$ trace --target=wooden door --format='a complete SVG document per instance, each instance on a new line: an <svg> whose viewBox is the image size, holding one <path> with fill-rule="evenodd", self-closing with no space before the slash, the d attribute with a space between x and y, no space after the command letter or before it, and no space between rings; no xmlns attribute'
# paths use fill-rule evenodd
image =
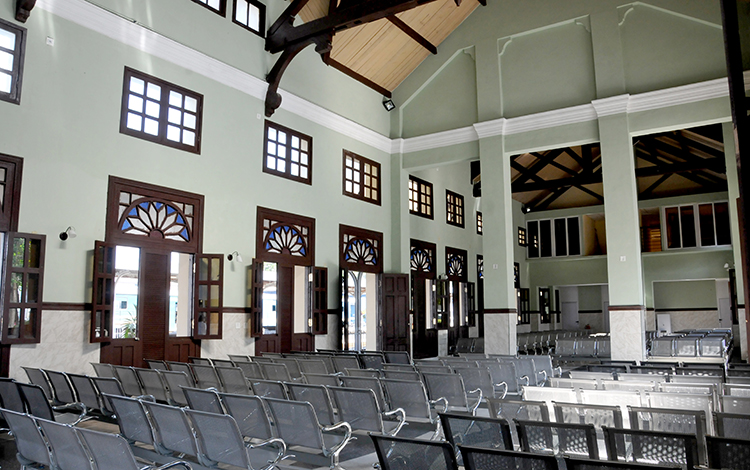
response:
<svg viewBox="0 0 750 470"><path fill-rule="evenodd" d="M381 349L387 351L409 351L409 276L405 274L383 274L381 294L382 298L381 318L382 332Z"/></svg>
<svg viewBox="0 0 750 470"><path fill-rule="evenodd" d="M139 295L141 304L139 308L139 333L142 344L143 358L160 360L164 359L166 339L168 335L167 326L169 291L170 256L166 253L149 253L144 251L141 260L141 273L139 281Z"/></svg>
<svg viewBox="0 0 750 470"><path fill-rule="evenodd" d="M437 355L438 348L437 337L437 331L432 323L432 317L429 313L433 310L433 297L427 295L427 287L428 279L422 278L413 278L413 302L414 320L415 324L413 338L414 343L413 352L414 358L418 358L433 357Z"/></svg>
<svg viewBox="0 0 750 470"><path fill-rule="evenodd" d="M263 352L277 352L286 353L296 349L293 339L293 331L294 325L293 321L294 303L294 266L277 264L276 305L276 334L264 334L256 340L255 349L256 356ZM259 263L259 267L262 267L262 263ZM302 346L302 344L297 344L297 346Z"/></svg>

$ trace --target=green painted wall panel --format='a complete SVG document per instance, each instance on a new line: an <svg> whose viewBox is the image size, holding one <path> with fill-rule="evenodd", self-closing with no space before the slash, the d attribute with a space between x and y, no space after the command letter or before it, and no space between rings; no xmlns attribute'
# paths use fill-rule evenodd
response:
<svg viewBox="0 0 750 470"><path fill-rule="evenodd" d="M654 308L659 309L694 308L717 308L716 285L715 280L702 280L686 281L662 282L655 282L653 286Z"/></svg>

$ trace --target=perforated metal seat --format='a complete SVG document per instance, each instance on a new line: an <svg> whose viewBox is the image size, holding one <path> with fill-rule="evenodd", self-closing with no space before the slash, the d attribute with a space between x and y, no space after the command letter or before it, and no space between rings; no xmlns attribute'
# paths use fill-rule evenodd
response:
<svg viewBox="0 0 750 470"><path fill-rule="evenodd" d="M265 377L263 374L259 364L252 362L244 362L236 361L235 364L237 367L241 369L244 375L248 379L264 379Z"/></svg>
<svg viewBox="0 0 750 470"><path fill-rule="evenodd" d="M190 409L219 414L224 414L224 410L217 394L215 390L207 390L195 388L183 387L181 388L187 400Z"/></svg>
<svg viewBox="0 0 750 470"><path fill-rule="evenodd" d="M216 371L222 383L224 391L228 393L243 394L252 394L252 391L242 370L237 367L215 367Z"/></svg>
<svg viewBox="0 0 750 470"><path fill-rule="evenodd" d="M35 417L55 421L59 419L73 424L77 424L85 419L87 410L84 404L80 403L74 403L59 405L53 407L47 399L41 387L34 384L17 383L17 387L22 399L29 414ZM59 411L64 412L69 411L73 415L56 414L55 411Z"/></svg>
<svg viewBox="0 0 750 470"><path fill-rule="evenodd" d="M161 360L149 359L144 359L144 361L148 364L149 368L157 370L169 370L169 368L166 362L166 361Z"/></svg>
<svg viewBox="0 0 750 470"><path fill-rule="evenodd" d="M250 383L255 395L266 398L288 399L288 393L283 383L279 381L253 379Z"/></svg>
<svg viewBox="0 0 750 470"><path fill-rule="evenodd" d="M192 410L186 410L187 415L194 425L199 445L200 452L199 459L203 464L213 468L220 464L226 464L250 470L259 469L273 469L286 453L286 444L280 439L274 438L255 444L249 444L245 443L236 422L232 416L215 414ZM262 448L270 446L275 449L275 457L269 461L267 452Z"/></svg>
<svg viewBox="0 0 750 470"><path fill-rule="evenodd" d="M463 459L466 470L510 469L527 470L558 470L557 460L555 456L526 453L507 450L491 449L473 447L459 446Z"/></svg>
<svg viewBox="0 0 750 470"><path fill-rule="evenodd" d="M480 389L472 390L466 390L463 380L460 375L454 374L422 373L428 393L429 398L434 401L442 399L447 400L448 406L448 411L452 410L467 411L474 415L481 402L482 398L482 393ZM472 394L473 398L471 403L468 394Z"/></svg>
<svg viewBox="0 0 750 470"><path fill-rule="evenodd" d="M492 382L488 367L477 367L476 363L473 363L475 367L454 367L454 371L463 379L466 389L471 390L481 390L484 398L493 397L495 396L495 386ZM497 384L499 388L502 385Z"/></svg>
<svg viewBox="0 0 750 470"><path fill-rule="evenodd" d="M122 437L115 434L104 433L86 429L76 429L76 432L85 443L90 452L94 465L97 470L165 470L170 468L179 467L190 470L191 466L186 462L178 460L159 467L149 465L144 467L138 465L131 449L127 442Z"/></svg>
<svg viewBox="0 0 750 470"><path fill-rule="evenodd" d="M125 366L113 366L116 376L120 382L126 394L130 396L140 396L144 394L143 390L134 368Z"/></svg>
<svg viewBox="0 0 750 470"><path fill-rule="evenodd" d="M195 386L195 378L189 364L185 363L177 362L167 362L168 365L171 371L183 372L187 375L189 379L194 384L191 386Z"/></svg>
<svg viewBox="0 0 750 470"><path fill-rule="evenodd" d="M92 468L91 461L87 452L81 443L75 430L72 426L43 419L36 419L37 424L41 429L47 442L50 447L52 457L56 470L83 470Z"/></svg>
<svg viewBox="0 0 750 470"><path fill-rule="evenodd" d="M433 412L440 403L441 411L446 411L447 407L445 400L429 400L427 392L423 383L418 381L409 381L385 378L380 381L387 395L390 409L403 409L406 414L406 418L407 422L421 423L426 423L435 425L435 430L432 437L434 438L438 436L440 432L440 423L437 414L437 410Z"/></svg>
<svg viewBox="0 0 750 470"><path fill-rule="evenodd" d="M114 415L114 410L109 400L105 395L125 396L125 393L119 381L113 377L91 377L91 379L99 393L100 394L103 411L110 416Z"/></svg>
<svg viewBox="0 0 750 470"><path fill-rule="evenodd" d="M145 444L153 447L155 451L164 454L170 453L165 449L161 448L156 441L151 424L143 404L140 400L134 398L109 395L104 396L109 400L114 410L120 430L120 435L125 438L128 442Z"/></svg>
<svg viewBox="0 0 750 470"><path fill-rule="evenodd" d="M388 470L428 469L433 470L458 470L458 467L452 445L446 442L428 441L370 434L375 446L381 470Z"/></svg>
<svg viewBox="0 0 750 470"><path fill-rule="evenodd" d="M521 445L523 451L542 454L567 455L584 457L595 459L599 457L596 433L594 426L587 424L549 423L534 421L521 421L517 420L516 423Z"/></svg>
<svg viewBox="0 0 750 470"><path fill-rule="evenodd" d="M375 395L379 406L381 410L388 410L389 407L385 399L385 395L380 379L367 377L357 377L341 376L340 379L344 387L367 389L372 390Z"/></svg>
<svg viewBox="0 0 750 470"><path fill-rule="evenodd" d="M169 396L167 386L160 373L157 369L148 369L134 368L137 376L142 385L145 394L153 396L155 400L161 403L169 403Z"/></svg>
<svg viewBox="0 0 750 470"><path fill-rule="evenodd" d="M272 417L273 422L280 438L285 442L289 450L300 459L306 456L313 458L320 455L329 463L332 468L338 467L340 452L351 439L351 429L348 423L340 422L330 426L320 426L311 403L264 398Z"/></svg>
<svg viewBox="0 0 750 470"><path fill-rule="evenodd" d="M17 382L15 380L8 378L0 378L0 403L3 408L20 413L24 413L27 411L25 407L23 398L17 386Z"/></svg>
<svg viewBox="0 0 750 470"><path fill-rule="evenodd" d="M329 389L337 406L339 419L350 424L351 430L375 432L390 435L396 435L405 423L406 415L404 409L396 409L388 412L380 406L374 392L370 389L366 389L339 387L330 387ZM385 419L395 418L399 421L387 429Z"/></svg>
<svg viewBox="0 0 750 470"><path fill-rule="evenodd" d="M189 364L196 381L196 387L204 389L213 388L223 391L221 383L214 366L209 364Z"/></svg>
<svg viewBox="0 0 750 470"><path fill-rule="evenodd" d="M276 436L273 432L268 414L261 398L256 396L239 395L223 393L218 393L221 401L228 414L235 418L241 432L244 437L258 441L266 440Z"/></svg>
<svg viewBox="0 0 750 470"><path fill-rule="evenodd" d="M142 403L151 419L153 433L158 446L169 451L194 457L198 457L198 450L193 429L187 417L183 408L149 402L142 402Z"/></svg>
<svg viewBox="0 0 750 470"><path fill-rule="evenodd" d="M331 357L334 368L336 372L345 373L345 369L356 369L361 367L359 361L355 355L335 355Z"/></svg>
<svg viewBox="0 0 750 470"><path fill-rule="evenodd" d="M326 375L334 371L328 369L326 362L321 359L297 359L300 371L303 374L321 374Z"/></svg>
<svg viewBox="0 0 750 470"><path fill-rule="evenodd" d="M386 351L383 353L387 364L400 364L411 365L411 359L408 352L404 351Z"/></svg>
<svg viewBox="0 0 750 470"><path fill-rule="evenodd" d="M632 462L624 462L600 460L583 459L577 458L565 458L565 465L567 470L646 470L669 469L679 469L682 467L662 464L658 466L651 464L639 464Z"/></svg>
<svg viewBox="0 0 750 470"><path fill-rule="evenodd" d="M750 415L745 414L727 413L714 413L714 417L716 424L716 436L735 439L743 439L750 440Z"/></svg>
<svg viewBox="0 0 750 470"><path fill-rule="evenodd" d="M184 372L180 371L158 371L162 379L166 384L169 392L169 404L183 406L187 406L187 400L182 390L182 387L194 387L195 385L190 376Z"/></svg>
<svg viewBox="0 0 750 470"><path fill-rule="evenodd" d="M52 389L47 377L43 370L39 368L26 367L22 367L26 373L29 379L30 383L40 386L43 390L48 400L52 401L54 397Z"/></svg>
<svg viewBox="0 0 750 470"><path fill-rule="evenodd" d="M706 436L710 468L718 468L730 470L740 470L747 469L750 456L750 441L746 440L715 437L711 436Z"/></svg>
<svg viewBox="0 0 750 470"><path fill-rule="evenodd" d="M655 431L646 431L608 428L604 427L604 431L607 448L607 454L610 460L631 461L638 463L678 464L687 469L692 469L698 463L697 444L695 436L691 434L680 434Z"/></svg>
<svg viewBox="0 0 750 470"><path fill-rule="evenodd" d="M52 462L50 456L46 443L36 422L32 416L3 408L0 411L8 424L15 441L17 452L16 456L19 463L25 468L32 466L38 468L41 466L50 466Z"/></svg>
<svg viewBox="0 0 750 470"><path fill-rule="evenodd" d="M363 353L357 355L361 365L361 368L366 369L370 369L381 370L384 363L386 362L383 355L380 353Z"/></svg>
<svg viewBox="0 0 750 470"><path fill-rule="evenodd" d="M341 384L338 376L329 374L310 374L302 372L303 379L306 383L310 384L332 386L340 386Z"/></svg>
<svg viewBox="0 0 750 470"><path fill-rule="evenodd" d="M698 454L701 462L705 465L707 461L705 442L704 438L707 433L707 417L704 410L693 411L674 409L635 407L629 406L630 428L634 429L695 435L698 445Z"/></svg>
<svg viewBox="0 0 750 470"><path fill-rule="evenodd" d="M97 376L102 377L116 377L114 368L111 364L103 363L91 363L92 366Z"/></svg>
<svg viewBox="0 0 750 470"><path fill-rule="evenodd" d="M463 465L462 457L458 450L458 445L469 446L493 449L510 450L514 449L510 427L507 421L501 419L454 414L440 413L440 418L446 438L454 447L458 464Z"/></svg>
<svg viewBox="0 0 750 470"><path fill-rule="evenodd" d="M286 384L291 399L297 401L302 401L311 403L315 411L321 425L331 425L335 423L334 410L333 402L326 386L322 385L291 383Z"/></svg>

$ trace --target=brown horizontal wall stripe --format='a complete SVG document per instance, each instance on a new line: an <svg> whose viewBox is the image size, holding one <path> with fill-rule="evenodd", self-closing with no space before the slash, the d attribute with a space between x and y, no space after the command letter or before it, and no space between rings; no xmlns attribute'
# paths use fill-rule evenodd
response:
<svg viewBox="0 0 750 470"><path fill-rule="evenodd" d="M578 310L579 314L593 314L602 313L602 310Z"/></svg>
<svg viewBox="0 0 750 470"><path fill-rule="evenodd" d="M44 302L42 305L42 310L55 311L91 311L93 307L91 303L83 303L61 302Z"/></svg>
<svg viewBox="0 0 750 470"><path fill-rule="evenodd" d="M609 311L621 311L646 310L646 307L642 305L633 305L631 306L609 306Z"/></svg>
<svg viewBox="0 0 750 470"><path fill-rule="evenodd" d="M484 314L517 314L517 309L513 308L505 308L493 309L485 308L484 310Z"/></svg>
<svg viewBox="0 0 750 470"><path fill-rule="evenodd" d="M660 312L670 312L693 311L718 311L718 308L714 307L708 307L704 308L673 308L659 309L655 309L655 312L659 313Z"/></svg>
<svg viewBox="0 0 750 470"><path fill-rule="evenodd" d="M223 309L224 313L251 313L251 309L248 307L224 307Z"/></svg>

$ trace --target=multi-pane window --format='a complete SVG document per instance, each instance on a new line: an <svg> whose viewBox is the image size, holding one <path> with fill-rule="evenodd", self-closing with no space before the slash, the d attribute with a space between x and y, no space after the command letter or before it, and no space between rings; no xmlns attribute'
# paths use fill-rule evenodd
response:
<svg viewBox="0 0 750 470"><path fill-rule="evenodd" d="M17 104L20 104L21 85L23 68L26 30L4 21L0 19L0 100L6 101Z"/></svg>
<svg viewBox="0 0 750 470"><path fill-rule="evenodd" d="M433 184L410 175L409 180L409 209L411 214L417 215L431 219L434 219L433 208Z"/></svg>
<svg viewBox="0 0 750 470"><path fill-rule="evenodd" d="M664 207L664 223L666 231L666 241L668 249L727 245L731 244L728 202L717 202L715 203L707 203L668 207Z"/></svg>
<svg viewBox="0 0 750 470"><path fill-rule="evenodd" d="M204 6L210 10L225 17L226 9L226 0L192 0L196 3L200 4Z"/></svg>
<svg viewBox="0 0 750 470"><path fill-rule="evenodd" d="M478 211L476 213L476 228L477 234L482 235L483 233L483 228L482 213Z"/></svg>
<svg viewBox="0 0 750 470"><path fill-rule="evenodd" d="M528 245L526 228L522 227L518 227L518 245L522 247L526 247Z"/></svg>
<svg viewBox="0 0 750 470"><path fill-rule="evenodd" d="M527 225L528 249L527 254L528 258L572 256L576 256L581 254L580 232L579 217L569 217L563 218L529 221Z"/></svg>
<svg viewBox="0 0 750 470"><path fill-rule="evenodd" d="M125 72L120 128L120 132L129 135L194 153L200 153L202 110L203 96L199 94L162 80L126 67Z"/></svg>
<svg viewBox="0 0 750 470"><path fill-rule="evenodd" d="M262 37L264 36L265 14L265 5L254 0L234 0L234 9L233 22L234 22Z"/></svg>
<svg viewBox="0 0 750 470"><path fill-rule="evenodd" d="M343 190L343 194L359 199L379 205L381 204L380 192L380 173L381 167L379 163L348 151L344 149L343 156L344 161Z"/></svg>
<svg viewBox="0 0 750 470"><path fill-rule="evenodd" d="M448 224L464 228L464 197L449 190L446 190L446 221Z"/></svg>
<svg viewBox="0 0 750 470"><path fill-rule="evenodd" d="M263 165L263 171L307 184L312 184L311 177L312 153L312 137L266 120L265 133L265 157Z"/></svg>

